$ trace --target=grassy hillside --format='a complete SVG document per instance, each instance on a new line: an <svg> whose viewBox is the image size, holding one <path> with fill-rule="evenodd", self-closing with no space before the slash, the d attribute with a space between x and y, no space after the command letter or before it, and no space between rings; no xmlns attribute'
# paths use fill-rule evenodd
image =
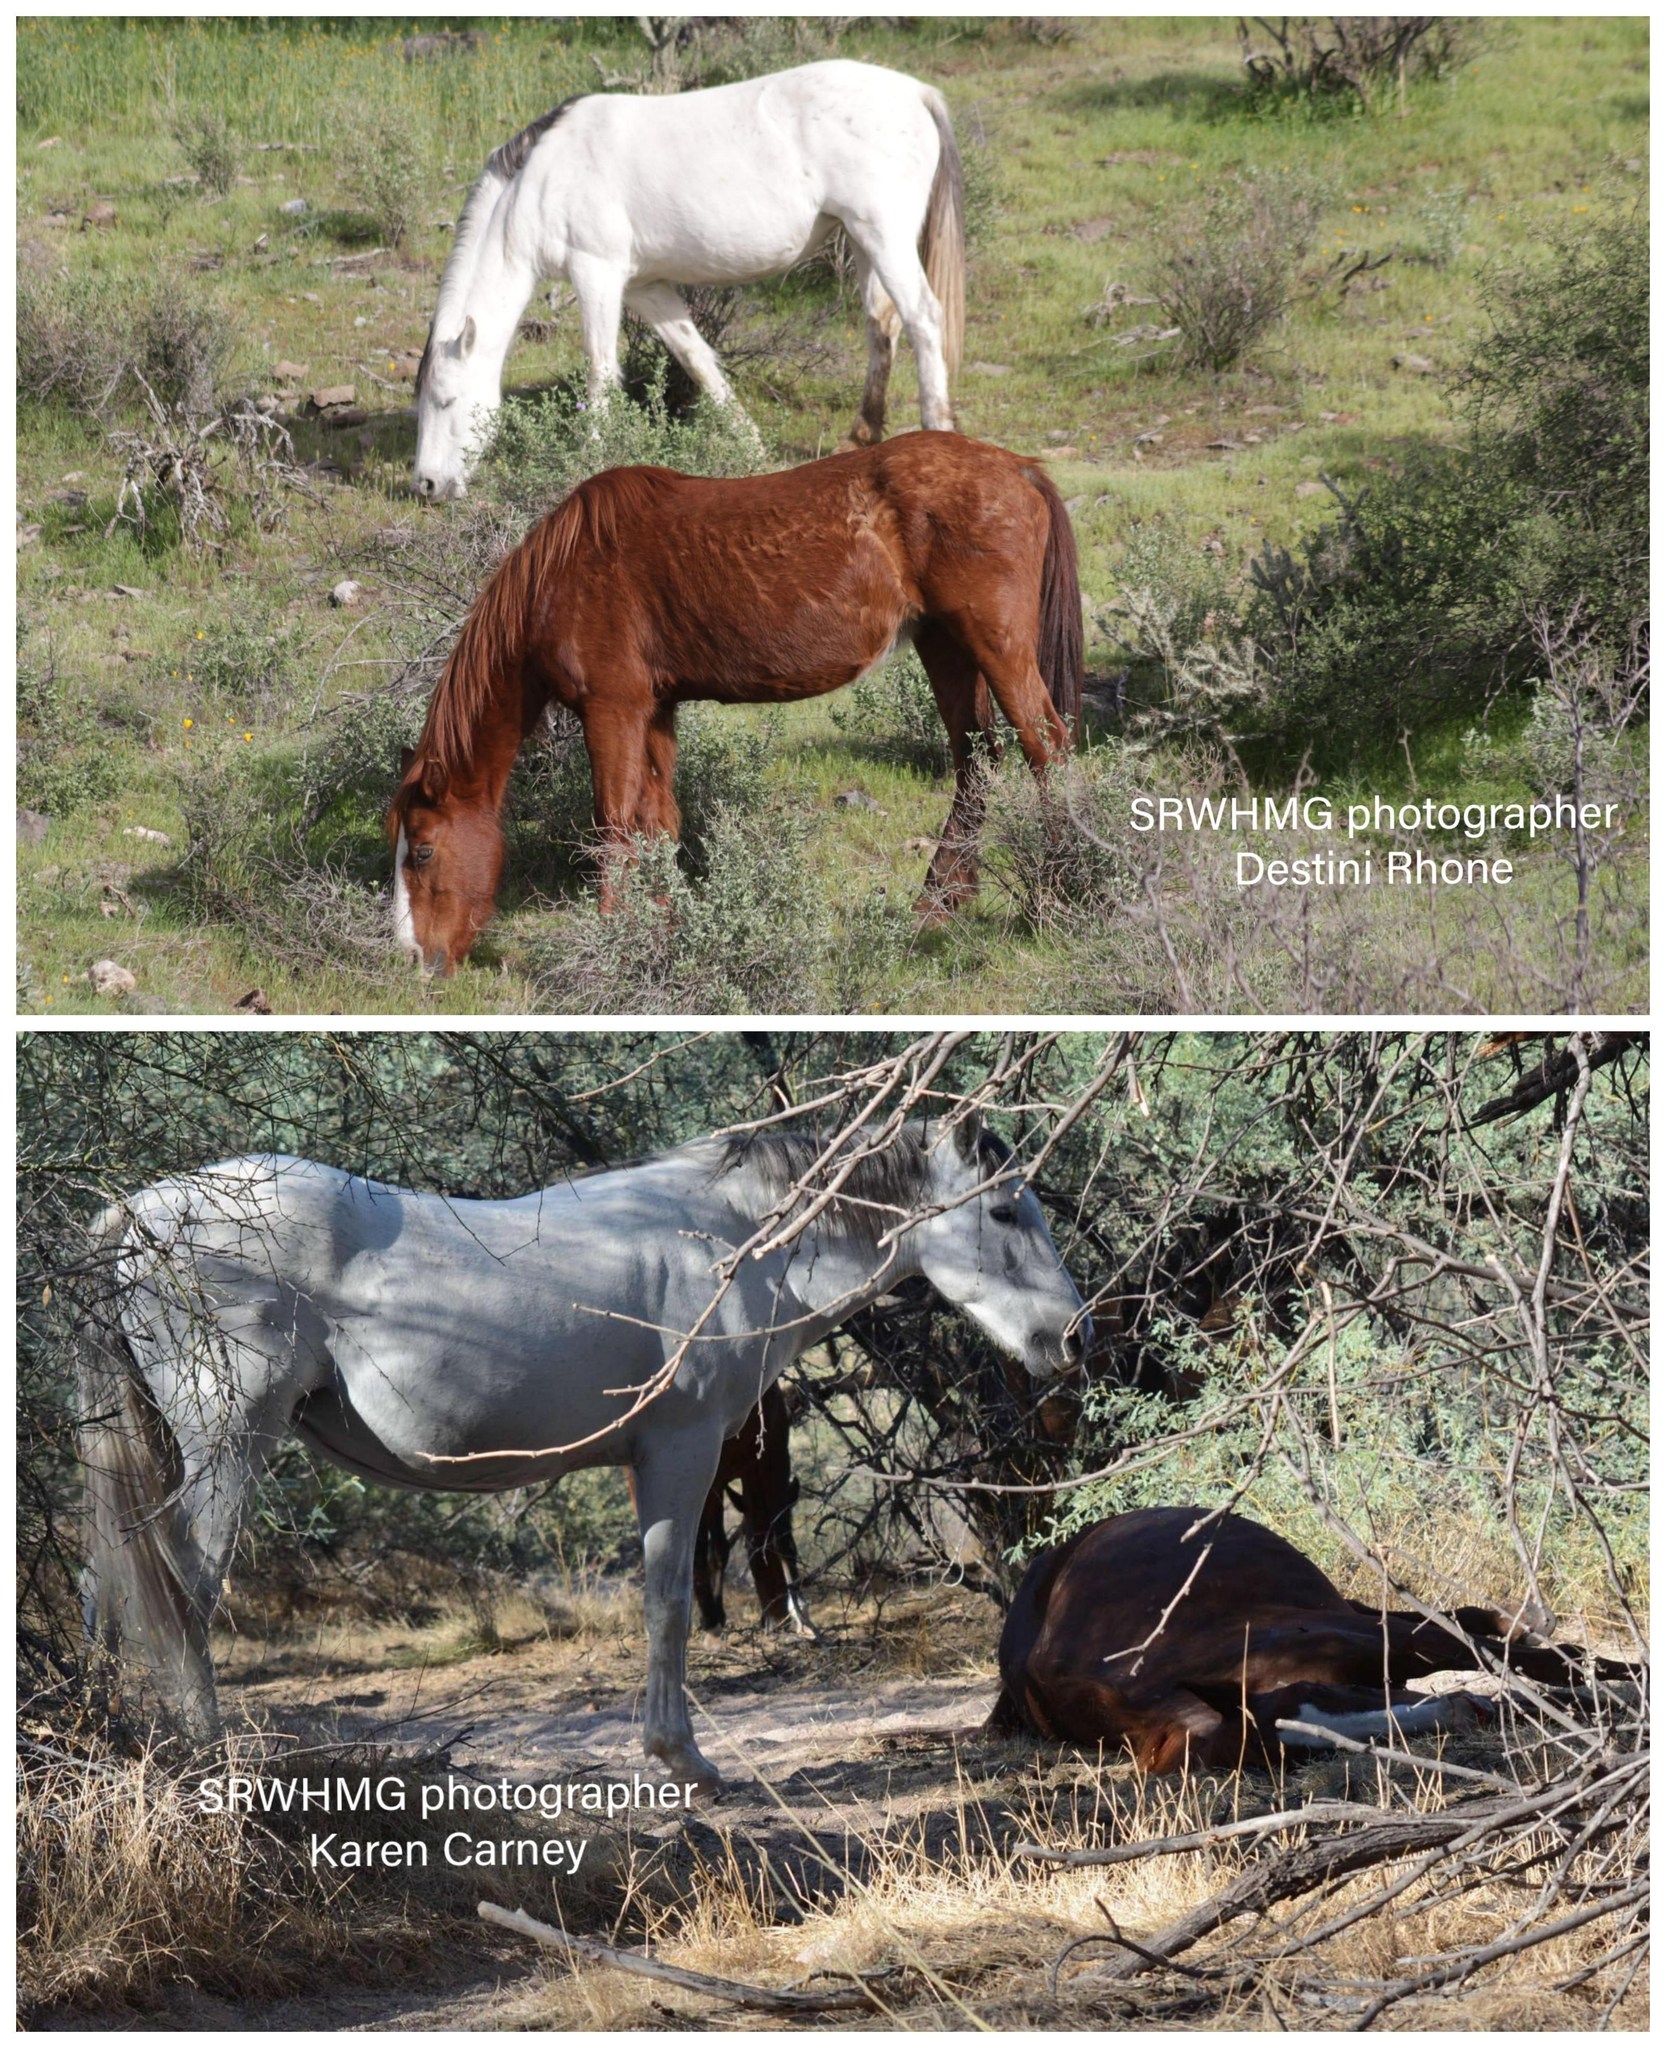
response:
<svg viewBox="0 0 1666 2048"><path fill-rule="evenodd" d="M68 309L19 374L61 349L71 370L164 309L188 359L228 347L220 387L264 394L353 385L355 420L328 426L281 399L302 474L269 532L240 500L213 546L193 552L165 507L140 532L118 501L138 403L107 405L102 426L61 395L19 408L20 693L27 767L19 796L51 821L18 850L24 1009L225 1010L257 986L276 1011L779 1008L904 1011L1628 1007L1643 1000L1646 852L1637 733L1617 731L1602 760L1621 817L1579 874L1567 841L1488 840L1517 863L1510 889L1238 891L1226 838L1156 847L1128 825L1133 791L1290 790L1306 769L1332 797L1526 799L1547 750L1519 691L1348 746L1344 716L1231 755L1217 725L1189 732L1127 716L1164 705L1164 679L1118 609L1132 583L1194 608L1205 640L1244 600L1249 559L1311 531L1337 504L1321 477L1353 495L1458 433L1447 380L1487 327L1486 279L1632 204L1645 179L1648 32L1642 20L1536 19L1492 28L1445 78L1413 80L1373 113L1248 99L1232 22L1103 19L1061 25L949 20L845 28L837 47L928 77L948 94L967 156L974 238L959 416L967 431L1045 456L1074 511L1090 616L1090 755L1073 801L1107 851L1048 861L1021 777L1002 776L989 886L948 931L917 937L907 913L947 806L947 784L909 739L906 678L776 714L714 713L689 748L745 830L707 852L669 966L621 958L642 939L597 930L573 836L570 762L527 779L499 921L459 979L425 986L379 957L380 810L421 698L405 666L415 641L468 597L465 508L421 509L410 496L410 356L422 345L455 210L489 146L566 93L651 73L648 45L628 23L489 23L479 48L407 62L397 24L24 22L19 29L19 240L22 289ZM1161 341L1138 342L1160 257L1245 183L1316 209L1300 299L1239 369L1187 372ZM851 296L822 268L751 293L731 330L741 396L781 463L831 450L854 414L865 351ZM545 387L580 367L576 322L561 292L510 359L511 386ZM409 164L382 145L382 182L417 204L403 246L390 249L351 157L384 123L415 140ZM821 29L764 22L725 61L744 71L827 53ZM216 198L190 173L180 131L212 170L216 108L229 119L235 180ZM108 955L136 976L136 992L98 996L86 970ZM907 349L894 388L896 426L916 417ZM345 612L328 595L350 573L365 595ZM1309 851L1296 833L1261 851Z"/></svg>

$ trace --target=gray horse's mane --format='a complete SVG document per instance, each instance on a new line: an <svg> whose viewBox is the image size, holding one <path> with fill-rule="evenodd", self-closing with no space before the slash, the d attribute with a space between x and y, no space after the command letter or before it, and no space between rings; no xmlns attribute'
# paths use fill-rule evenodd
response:
<svg viewBox="0 0 1666 2048"><path fill-rule="evenodd" d="M824 1216L837 1237L871 1246L930 1193L926 1123L909 1121L888 1146L859 1158ZM768 1207L782 1203L801 1182L813 1192L819 1182L812 1172L828 1141L807 1130L739 1133L723 1141L717 1174L746 1171ZM1012 1161L1011 1148L982 1126L977 1137L979 1160L991 1173ZM837 1158L821 1177L843 1165Z"/></svg>
<svg viewBox="0 0 1666 2048"><path fill-rule="evenodd" d="M451 295L465 289L474 271L477 245L503 188L517 175L538 143L571 108L590 95L579 94L570 96L492 151L461 212L437 298L435 315L429 330L415 380L415 395L420 399L427 380L442 309L449 308Z"/></svg>

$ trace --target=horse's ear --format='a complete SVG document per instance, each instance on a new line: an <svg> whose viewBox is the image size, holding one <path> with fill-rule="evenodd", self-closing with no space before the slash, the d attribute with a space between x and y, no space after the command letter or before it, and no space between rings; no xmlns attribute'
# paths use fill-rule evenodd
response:
<svg viewBox="0 0 1666 2048"><path fill-rule="evenodd" d="M442 803L445 797L449 781L448 772L443 765L432 759L425 766L418 786L421 796L426 803L436 806Z"/></svg>
<svg viewBox="0 0 1666 2048"><path fill-rule="evenodd" d="M983 1127L981 1115L973 1112L962 1117L952 1125L958 1154L964 1163L970 1164L977 1156L982 1137Z"/></svg>
<svg viewBox="0 0 1666 2048"><path fill-rule="evenodd" d="M405 746L400 749L399 768L400 776L402 781L408 774L416 753L415 747Z"/></svg>
<svg viewBox="0 0 1666 2048"><path fill-rule="evenodd" d="M472 354L477 341L477 329L474 317L471 313L466 319L458 338L457 349L459 357L465 358Z"/></svg>

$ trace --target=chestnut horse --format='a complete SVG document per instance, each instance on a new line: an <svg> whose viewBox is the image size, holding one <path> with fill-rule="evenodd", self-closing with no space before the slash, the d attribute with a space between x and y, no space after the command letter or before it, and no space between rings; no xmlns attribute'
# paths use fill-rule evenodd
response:
<svg viewBox="0 0 1666 2048"><path fill-rule="evenodd" d="M552 703L578 714L589 754L606 905L608 870L638 835L677 835L680 821L674 790L677 706L684 702L772 703L820 695L857 680L907 637L917 647L949 734L956 776L954 801L917 909L938 920L976 895L983 784L976 755L1000 708L1038 779L1069 749L1082 695L1082 621L1074 539L1063 501L1041 467L1023 457L952 434L923 431L770 475L710 480L642 466L592 476L530 530L479 592L449 656L385 822L395 853L394 907L398 946L430 971L453 972L493 912L504 860L500 810L519 746Z"/></svg>
<svg viewBox="0 0 1666 2048"><path fill-rule="evenodd" d="M725 1441L695 1536L692 1588L703 1628L715 1634L725 1628L724 1579L733 1541L725 1525L725 1508L735 1488L763 1625L767 1628L787 1626L800 1635L813 1634L798 1583L799 1566L791 1514L800 1489L791 1469L789 1432L796 1403L780 1381L768 1387L738 1430Z"/></svg>
<svg viewBox="0 0 1666 2048"><path fill-rule="evenodd" d="M1600 1679L1633 1679L1632 1666L1527 1638L1520 1622L1487 1607L1453 1608L1455 1628L1347 1599L1289 1541L1245 1518L1187 1506L1136 1510L1095 1524L1033 1560L1006 1619L998 1650L1002 1688L986 1728L993 1734L1033 1733L1070 1742L1128 1748L1140 1770L1165 1774L1195 1764L1233 1769L1249 1762L1277 1768L1283 1746L1324 1746L1323 1728L1352 1736L1472 1723L1477 1703L1458 1693L1430 1699L1406 1690L1407 1679L1442 1671L1506 1669L1543 1682L1570 1684L1590 1662ZM1282 1720L1314 1724L1313 1737L1277 1726Z"/></svg>

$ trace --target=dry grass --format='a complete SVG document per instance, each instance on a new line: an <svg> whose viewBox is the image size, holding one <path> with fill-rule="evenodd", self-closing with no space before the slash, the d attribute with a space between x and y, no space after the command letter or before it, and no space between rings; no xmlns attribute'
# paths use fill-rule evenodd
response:
<svg viewBox="0 0 1666 2048"><path fill-rule="evenodd" d="M1433 1870L1401 1898L1299 1954L1279 1955L1294 1933L1368 1903L1385 1879L1375 1870L1204 1939L1172 1968L1112 1981L1107 1921L1145 1941L1249 1870L1258 1850L1242 1840L1105 1867L1057 1868L1018 1855L1025 1839L1066 1850L1155 1841L1319 1799L1349 1798L1409 1811L1436 1809L1469 1785L1322 1758L1292 1771L1282 1787L1257 1772L1151 1780L1105 1758L923 1730L894 1737L825 1723L816 1710L829 1680L963 1698L965 1680L993 1679L994 1610L966 1591L941 1587L818 1600L821 1644L772 1645L744 1628L694 1647L694 1693L714 1690L701 1738L731 1776L731 1795L658 1837L585 1825L592 1849L578 1881L540 1873L402 1872L326 1880L308 1869L298 1832L198 1812L189 1775L157 1753L122 1755L50 1734L27 1754L20 1824L23 1888L21 1987L30 2019L175 2009L180 1984L257 2004L302 1996L294 2024L336 2025L350 1984L421 1985L427 2024L581 2030L794 2024L584 1962L576 1966L479 1927L472 1910L482 1895L691 1970L772 1987L802 1987L872 1976L875 2011L858 2028L1338 2028L1351 2023L1351 1984L1392 1978L1405 1962L1493 1939L1519 1922L1538 1879L1480 1865L1461 1889ZM412 1592L390 1559L389 1584L317 1604L304 1629L283 1631L255 1585L243 1595L242 1632L216 1647L230 1696L289 1733L239 1736L242 1756L269 1773L358 1769L417 1775L446 1765L364 1742L307 1753L309 1727L341 1739L340 1706L364 1677L420 1669L435 1744L455 1709L477 1723L536 1704L557 1717L577 1699L629 1696L641 1680L640 1596L594 1575L493 1592L493 1640L482 1637L478 1605L441 1586L420 1623L399 1617ZM1643 2024L1647 1982L1626 1956L1602 1968L1612 1923L1598 1921L1482 1974L1477 1984L1392 2008L1387 2024L1446 2029L1567 2028ZM1497 1535L1456 1527L1405 1532L1476 1592L1506 1591L1513 1578ZM802 1712L807 1736L760 1771L725 1732L737 1719L723 1685L767 1690L777 1720ZM1444 1756L1473 1768L1500 1768L1498 1735L1452 1737ZM532 1780L563 1775L549 1759L513 1773ZM1594 1853L1574 1863L1575 1880L1595 1877ZM1094 1940L1049 1974L1067 1943ZM1603 1633L1595 1611L1569 1632Z"/></svg>

